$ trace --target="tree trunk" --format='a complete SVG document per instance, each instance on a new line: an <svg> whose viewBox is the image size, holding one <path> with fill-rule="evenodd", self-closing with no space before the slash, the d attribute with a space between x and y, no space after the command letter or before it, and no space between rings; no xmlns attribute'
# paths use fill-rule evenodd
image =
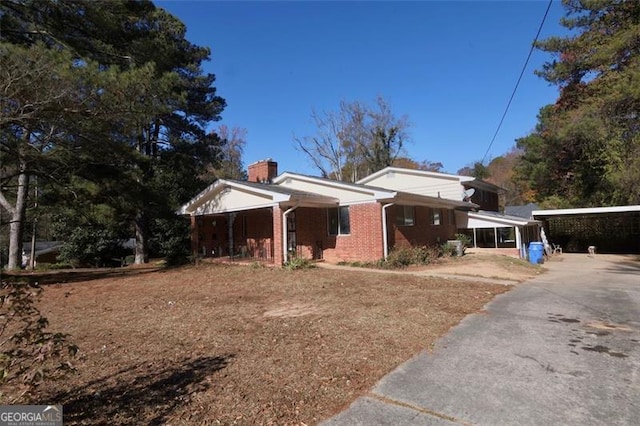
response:
<svg viewBox="0 0 640 426"><path fill-rule="evenodd" d="M143 264L148 263L148 246L147 242L146 221L145 214L141 210L136 214L135 223L135 257L134 264Z"/></svg>
<svg viewBox="0 0 640 426"><path fill-rule="evenodd" d="M20 164L21 172L18 178L18 186L15 206L11 212L10 235L9 243L8 266L8 270L20 269L22 261L23 239L24 227L26 212L29 178L26 172L25 164Z"/></svg>

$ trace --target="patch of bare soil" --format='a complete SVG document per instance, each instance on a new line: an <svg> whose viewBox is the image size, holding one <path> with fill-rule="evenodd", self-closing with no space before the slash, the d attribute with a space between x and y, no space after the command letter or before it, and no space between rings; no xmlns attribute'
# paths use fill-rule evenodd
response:
<svg viewBox="0 0 640 426"><path fill-rule="evenodd" d="M539 265L533 265L527 261L507 256L475 253L473 254L466 254L461 257L452 257L426 267L427 270L440 273L501 279L510 280L521 282L534 277L544 272L544 267Z"/></svg>
<svg viewBox="0 0 640 426"><path fill-rule="evenodd" d="M297 271L242 266L202 265L169 270L101 277L83 282L65 276L67 283L46 285L41 306L52 330L69 333L80 349L76 373L63 382L40 387L37 402L64 404L65 424L312 424L339 412L396 366L432 344L467 315L479 310L496 295L507 291L510 287L405 275L318 269Z"/></svg>

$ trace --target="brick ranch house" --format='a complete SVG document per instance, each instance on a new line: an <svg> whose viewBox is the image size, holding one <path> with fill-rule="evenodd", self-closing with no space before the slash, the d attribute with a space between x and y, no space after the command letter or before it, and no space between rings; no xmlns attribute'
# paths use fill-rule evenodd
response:
<svg viewBox="0 0 640 426"><path fill-rule="evenodd" d="M237 256L283 264L291 254L312 259L324 259L329 262L350 261L375 261L386 257L392 247L440 244L450 239L469 224L469 214L481 207L498 209L498 187L469 177L389 167L352 184L334 180L287 172L278 175L277 163L269 159L251 164L248 168L248 181L219 179L182 207L180 213L191 217L192 251L205 256ZM472 197L463 200L463 190L476 189Z"/></svg>

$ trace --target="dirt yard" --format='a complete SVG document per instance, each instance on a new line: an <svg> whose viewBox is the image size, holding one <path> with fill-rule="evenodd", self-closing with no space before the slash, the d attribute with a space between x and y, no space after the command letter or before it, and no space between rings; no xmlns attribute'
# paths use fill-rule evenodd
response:
<svg viewBox="0 0 640 426"><path fill-rule="evenodd" d="M162 271L125 269L94 276L90 272L41 276L41 282L68 281L46 285L41 310L49 318L52 330L69 333L80 349L76 373L63 382L39 389L38 402L64 404L65 424L313 424L338 412L376 383L382 376L418 352L429 347L466 315L478 311L496 295L508 291L510 287L452 280L443 280L407 275L316 269L295 271L249 266L204 264ZM464 270L477 261L462 259L445 266ZM536 274L540 268L519 265L510 269Z"/></svg>

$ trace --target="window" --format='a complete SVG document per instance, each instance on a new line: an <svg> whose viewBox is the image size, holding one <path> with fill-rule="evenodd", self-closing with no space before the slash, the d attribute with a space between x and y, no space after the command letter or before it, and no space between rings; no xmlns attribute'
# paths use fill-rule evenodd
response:
<svg viewBox="0 0 640 426"><path fill-rule="evenodd" d="M414 206L397 206L396 211L396 226L414 226L415 222Z"/></svg>
<svg viewBox="0 0 640 426"><path fill-rule="evenodd" d="M441 223L441 210L439 209L431 209L432 214L431 217L431 224L434 225L440 225Z"/></svg>
<svg viewBox="0 0 640 426"><path fill-rule="evenodd" d="M346 235L350 233L349 209L347 205L342 207L332 208L328 209L328 231L329 235Z"/></svg>

